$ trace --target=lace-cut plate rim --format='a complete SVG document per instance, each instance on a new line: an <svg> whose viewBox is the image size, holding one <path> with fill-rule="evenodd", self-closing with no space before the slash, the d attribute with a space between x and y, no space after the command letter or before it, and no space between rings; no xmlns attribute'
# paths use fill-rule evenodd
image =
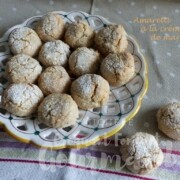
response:
<svg viewBox="0 0 180 180"><path fill-rule="evenodd" d="M134 37L127 35L128 39L128 51L134 56L135 62L135 69L136 73L132 79L122 87L111 87L110 98L106 106L87 111L80 110L80 116L75 125L65 128L50 128L43 124L38 122L36 118L32 116L23 118L14 116L5 111L3 108L0 108L0 125L3 125L7 132L19 141L27 143L32 143L40 147L55 150L65 148L83 148L92 145L101 140L110 137L116 133L130 120L135 116L139 109L143 98L148 88L148 83L147 64L145 59L141 53L138 45ZM6 61L12 56L8 44L8 38L10 33L17 28L26 26L32 28L43 15L37 16L31 17L21 24L14 26L8 30L6 32L0 40L0 96L7 85L7 80L4 73ZM81 20L87 21L90 26L96 31L110 24L113 24L103 17L94 15L90 15L84 12L78 11L68 12L54 11L63 17L64 21L70 23L74 21Z"/></svg>

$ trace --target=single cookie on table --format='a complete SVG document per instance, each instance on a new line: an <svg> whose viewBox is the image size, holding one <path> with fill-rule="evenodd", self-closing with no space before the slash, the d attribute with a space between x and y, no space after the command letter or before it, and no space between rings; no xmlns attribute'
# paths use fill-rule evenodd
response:
<svg viewBox="0 0 180 180"><path fill-rule="evenodd" d="M27 55L23 54L19 54L14 56L7 62L6 69L6 73L11 84L12 83L32 83L36 82L36 81L38 77L41 73L42 72L42 68L38 61L35 59Z"/></svg>
<svg viewBox="0 0 180 180"><path fill-rule="evenodd" d="M70 24L68 24L65 34L65 42L71 46L71 47L75 49L79 47L91 47L93 43L94 39L94 32L88 24L87 22L83 21L78 21Z"/></svg>
<svg viewBox="0 0 180 180"><path fill-rule="evenodd" d="M133 56L129 53L125 52L123 53L111 53L107 56L105 58L102 62L100 67L100 71L103 77L113 86L118 86L123 85L129 81L134 76L135 72L135 64Z"/></svg>
<svg viewBox="0 0 180 180"><path fill-rule="evenodd" d="M21 117L30 115L36 111L39 104L42 100L43 98L43 94L42 92L36 85L32 84L20 83L16 83L18 84L12 84L3 92L2 99L2 104L4 108L5 109L9 112L17 116L19 116Z"/></svg>
<svg viewBox="0 0 180 180"><path fill-rule="evenodd" d="M38 34L42 41L46 42L47 41L57 40L62 38L64 31L65 25L63 20L61 16L55 13L48 13L42 17L37 24L36 29L37 34Z"/></svg>
<svg viewBox="0 0 180 180"><path fill-rule="evenodd" d="M160 108L157 114L157 120L159 129L165 134L169 137L175 140L180 140L180 103L178 102L173 102L175 103L170 103L165 106Z"/></svg>
<svg viewBox="0 0 180 180"><path fill-rule="evenodd" d="M100 61L100 56L99 52L89 48L85 47L83 47L76 49L70 56L68 62L69 62L69 66L72 73L77 76L80 76L84 74L93 74L97 72L99 67Z"/></svg>
<svg viewBox="0 0 180 180"><path fill-rule="evenodd" d="M123 26L119 25L109 25L105 27L97 32L95 36L95 43L97 47L97 48L100 52L101 53L106 56L107 55L110 53L116 53L123 52L127 49L128 43L125 30L124 30Z"/></svg>
<svg viewBox="0 0 180 180"><path fill-rule="evenodd" d="M124 161L127 168L132 172L136 174L147 174L161 165L163 161L163 155L162 151L159 146L157 141L153 135L146 133L141 132L137 132L137 133L130 137L131 138L126 138L121 140L121 145L120 149L121 155L122 160Z"/></svg>
<svg viewBox="0 0 180 180"><path fill-rule="evenodd" d="M43 100L38 108L38 119L41 123L42 122L48 126L55 128L64 128L71 125L75 124L77 119L79 115L78 107L74 100L72 99L70 95L57 93L53 93L44 98L44 100Z"/></svg>
<svg viewBox="0 0 180 180"><path fill-rule="evenodd" d="M43 65L47 67L50 66L66 66L68 61L68 58L70 54L70 50L69 45L60 40L55 40L57 41L50 41L45 43L42 47L39 53L39 60Z"/></svg>
<svg viewBox="0 0 180 180"><path fill-rule="evenodd" d="M36 56L42 44L40 39L36 32L34 30L27 27L21 27L19 28L18 28L13 31L12 32L9 37L9 45L11 50L13 54L25 54L31 56Z"/></svg>
<svg viewBox="0 0 180 180"><path fill-rule="evenodd" d="M104 78L98 75L92 74L86 74L81 76L72 83L71 88L71 94L73 98L77 104L79 108L84 109L86 110L95 108L100 107L106 104L109 98L110 89L109 84Z"/></svg>
<svg viewBox="0 0 180 180"><path fill-rule="evenodd" d="M71 84L71 80L68 74L65 69L61 66L54 66L46 68L43 72L39 77L38 81L38 85L44 94L47 95L53 93L64 93L68 92Z"/></svg>

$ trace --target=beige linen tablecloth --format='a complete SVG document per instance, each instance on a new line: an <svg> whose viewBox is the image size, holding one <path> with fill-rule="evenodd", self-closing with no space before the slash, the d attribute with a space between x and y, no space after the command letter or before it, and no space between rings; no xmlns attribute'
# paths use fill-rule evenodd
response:
<svg viewBox="0 0 180 180"><path fill-rule="evenodd" d="M131 135L138 131L148 132L156 136L165 156L164 163L156 170L150 174L143 176L131 174L126 168L121 169L117 167L115 155L119 155L119 146L116 142L117 139L121 138L121 134L116 135L112 137L104 144L99 144L80 150L72 150L46 151L46 156L45 161L39 161L39 155L42 151L32 145L20 143L9 136L1 129L0 136L0 179L6 180L15 179L13 180L40 179L47 180L51 179L55 180L63 179L67 180L80 179L94 180L95 179L101 180L110 179L166 179L171 180L180 179L180 143L172 140L168 138L158 130L156 120L156 111L160 106L173 101L180 101L180 30L178 31L180 24L180 0L138 0L134 1L126 0L97 0L93 1L87 0L80 0L76 1L72 0L16 0L0 0L0 37L5 31L12 26L20 23L29 17L57 10L68 11L80 10L85 12L104 16L113 22L122 24L128 33L134 36L137 40L140 46L142 52L146 58L149 70L149 89L143 101L142 106L138 114L121 130L122 136ZM66 164L56 158L60 154L68 156ZM166 16L166 22L161 20ZM113 158L112 162L109 158ZM50 161L55 163L49 163Z"/></svg>

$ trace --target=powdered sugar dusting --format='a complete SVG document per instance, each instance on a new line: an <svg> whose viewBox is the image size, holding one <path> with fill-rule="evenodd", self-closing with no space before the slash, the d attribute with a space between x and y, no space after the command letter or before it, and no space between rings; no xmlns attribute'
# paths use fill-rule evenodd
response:
<svg viewBox="0 0 180 180"><path fill-rule="evenodd" d="M10 46L13 53L16 54L23 53L28 54L33 56L39 48L41 45L41 41L40 39L34 30L27 27L21 27L16 29L10 34L9 41Z"/></svg>
<svg viewBox="0 0 180 180"><path fill-rule="evenodd" d="M78 76L80 76L84 74L91 73L93 74L97 72L99 66L100 60L100 54L96 51L92 49L84 47L82 47L77 49L71 54L71 55L69 59L69 65L72 72L74 74Z"/></svg>
<svg viewBox="0 0 180 180"><path fill-rule="evenodd" d="M42 96L43 98L43 95L41 91L36 85L32 85L20 83L21 84L13 84L8 90L7 99L18 106L28 106L26 105L37 103Z"/></svg>
<svg viewBox="0 0 180 180"><path fill-rule="evenodd" d="M104 62L108 70L113 72L115 68L116 69L122 69L126 66L125 65L122 58L116 54L111 54L106 57Z"/></svg>
<svg viewBox="0 0 180 180"><path fill-rule="evenodd" d="M82 92L82 94L87 95L91 94L93 89L92 87L93 83L92 80L92 76L86 75L82 76L81 75L81 79L80 77L78 82L79 84L79 90L83 91Z"/></svg>
<svg viewBox="0 0 180 180"><path fill-rule="evenodd" d="M70 53L70 50L68 45L62 41L60 40L55 40L57 41L52 41L45 43L40 53L40 58L43 64L43 61L45 61L50 64L55 65L63 65L67 63L67 59Z"/></svg>
<svg viewBox="0 0 180 180"><path fill-rule="evenodd" d="M129 150L131 153L131 155L134 155L136 159L140 159L144 157L151 157L155 152L159 151L159 147L157 142L154 136L150 135L151 134L141 133L137 133L130 139L132 139L130 143Z"/></svg>
<svg viewBox="0 0 180 180"><path fill-rule="evenodd" d="M108 93L109 89L109 85L108 82L101 77L101 76L94 74L86 74L82 76L77 79L75 83L76 83L76 89L77 87L76 92L80 94L82 95L80 96L88 97L88 98L92 96L92 95L96 95L94 93L94 89L98 87L98 85L101 89L102 87L102 92L107 91Z"/></svg>

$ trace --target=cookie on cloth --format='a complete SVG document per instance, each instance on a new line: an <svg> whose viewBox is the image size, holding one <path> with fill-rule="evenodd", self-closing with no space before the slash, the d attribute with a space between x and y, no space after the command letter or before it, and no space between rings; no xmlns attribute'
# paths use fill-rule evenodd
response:
<svg viewBox="0 0 180 180"><path fill-rule="evenodd" d="M175 103L170 103L165 106L161 107L158 112L157 115L157 120L159 129L165 134L169 137L175 140L180 140L180 103L178 102L173 102Z"/></svg>
<svg viewBox="0 0 180 180"><path fill-rule="evenodd" d="M153 135L146 133L141 132L137 132L133 136L121 140L121 145L120 149L121 155L122 160L124 161L127 168L132 172L136 174L146 174L152 171L161 165L163 161L163 155L162 151L159 146L157 141Z"/></svg>

